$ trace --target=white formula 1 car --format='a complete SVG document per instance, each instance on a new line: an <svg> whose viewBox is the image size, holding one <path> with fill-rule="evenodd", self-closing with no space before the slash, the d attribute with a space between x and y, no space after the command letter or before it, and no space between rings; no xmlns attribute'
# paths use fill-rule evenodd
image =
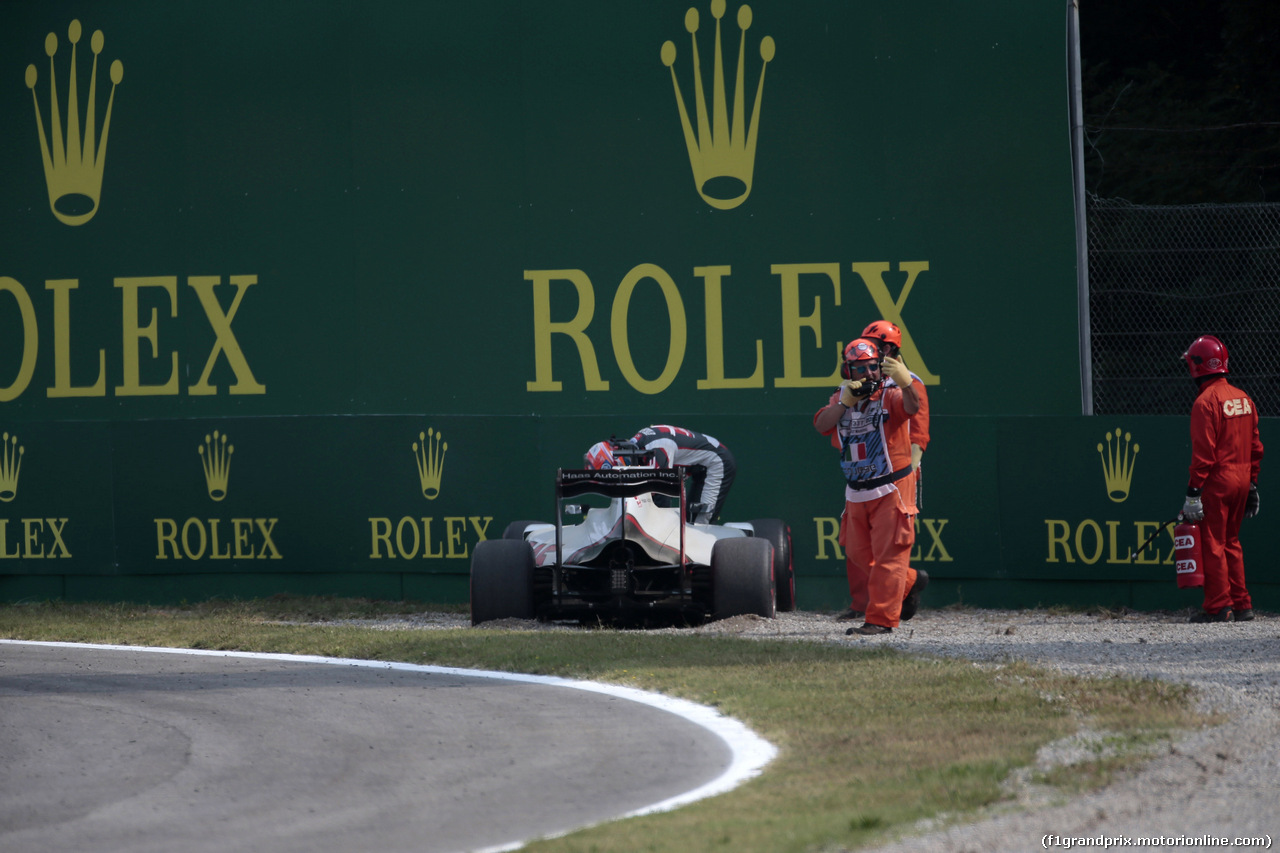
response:
<svg viewBox="0 0 1280 853"><path fill-rule="evenodd" d="M790 530L781 520L767 519L721 525L688 523L683 471L636 466L597 470L559 470L556 479L556 523L517 521L507 526L503 538L478 542L472 556L470 583L472 625L503 618L624 622L667 620L694 623L746 614L772 618L777 610L794 610L795 600Z"/></svg>

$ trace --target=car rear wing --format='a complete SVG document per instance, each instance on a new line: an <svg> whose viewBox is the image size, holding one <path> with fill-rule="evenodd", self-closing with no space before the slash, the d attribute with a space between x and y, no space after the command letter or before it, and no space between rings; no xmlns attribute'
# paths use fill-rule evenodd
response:
<svg viewBox="0 0 1280 853"><path fill-rule="evenodd" d="M587 494L596 494L611 498L632 497L646 493L653 493L683 499L683 471L679 469L663 469L644 467L621 467L612 469L592 470L558 469L556 484L557 499Z"/></svg>

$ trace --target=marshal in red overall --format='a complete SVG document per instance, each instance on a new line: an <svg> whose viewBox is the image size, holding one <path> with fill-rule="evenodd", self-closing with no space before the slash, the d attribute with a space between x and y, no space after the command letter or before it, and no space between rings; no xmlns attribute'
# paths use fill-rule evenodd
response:
<svg viewBox="0 0 1280 853"><path fill-rule="evenodd" d="M1191 413L1190 430L1192 449L1188 487L1181 516L1199 525L1204 576L1204 599L1202 612L1192 617L1193 622L1247 621L1253 618L1252 600L1246 586L1243 555L1239 534L1242 519L1255 517L1259 508L1257 481L1264 449L1259 436L1257 407L1248 394L1228 382L1228 351L1220 339L1208 335L1197 338L1183 355L1192 378L1200 385Z"/></svg>

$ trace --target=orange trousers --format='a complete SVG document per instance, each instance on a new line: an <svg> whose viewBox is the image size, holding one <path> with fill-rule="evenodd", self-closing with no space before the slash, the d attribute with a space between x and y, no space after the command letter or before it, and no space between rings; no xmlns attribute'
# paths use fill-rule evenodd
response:
<svg viewBox="0 0 1280 853"><path fill-rule="evenodd" d="M841 542L846 554L846 565L853 610L864 610L867 623L893 628L899 625L902 602L916 580L917 572L908 565L915 538L914 519L899 494L895 493L871 501L854 503L847 501L841 521Z"/></svg>

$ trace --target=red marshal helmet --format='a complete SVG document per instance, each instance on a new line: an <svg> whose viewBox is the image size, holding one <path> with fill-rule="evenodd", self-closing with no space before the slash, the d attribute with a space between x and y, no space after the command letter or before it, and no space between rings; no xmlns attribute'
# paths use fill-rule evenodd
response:
<svg viewBox="0 0 1280 853"><path fill-rule="evenodd" d="M901 347L902 339L901 330L894 324L885 320L877 320L868 325L861 333L863 338L880 340L897 348Z"/></svg>
<svg viewBox="0 0 1280 853"><path fill-rule="evenodd" d="M1206 335L1198 338L1191 344L1183 355L1192 379L1211 375L1228 373L1228 350L1216 336Z"/></svg>

